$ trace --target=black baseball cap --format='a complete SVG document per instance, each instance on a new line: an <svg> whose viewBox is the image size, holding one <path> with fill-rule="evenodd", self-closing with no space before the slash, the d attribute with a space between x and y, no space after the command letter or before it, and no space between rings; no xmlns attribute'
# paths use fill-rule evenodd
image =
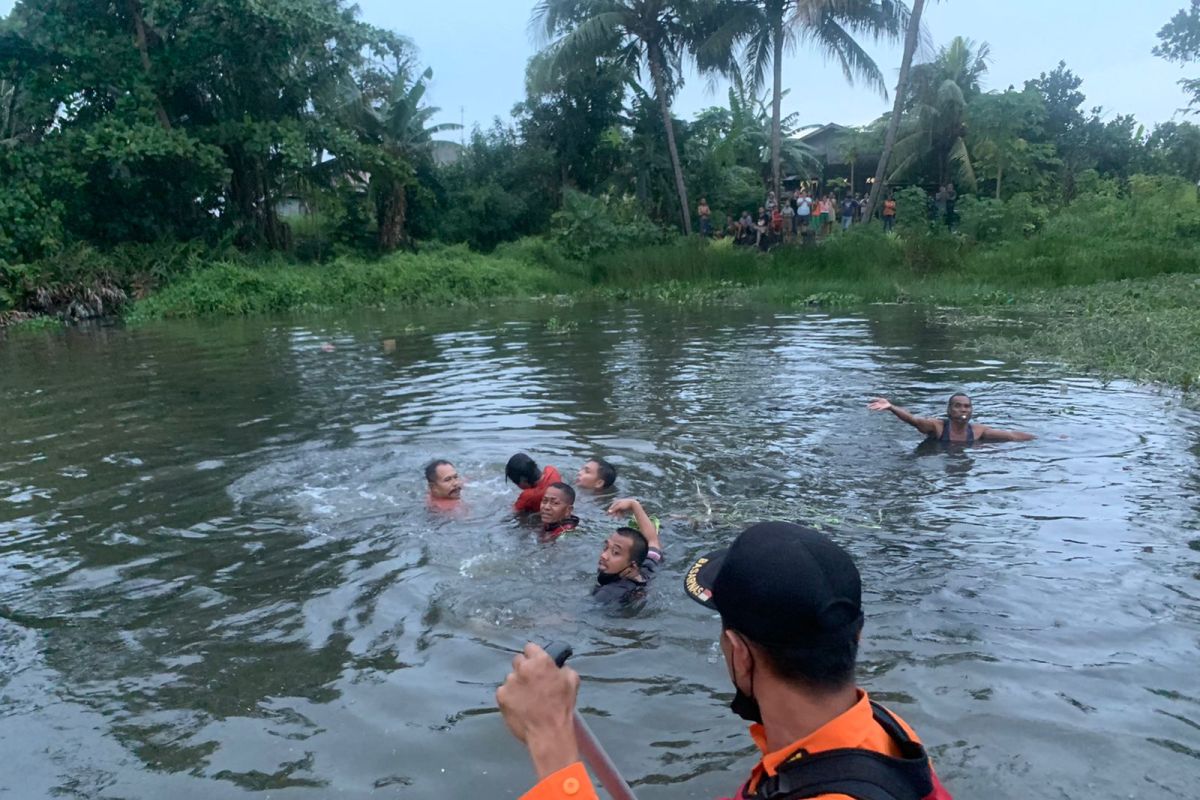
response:
<svg viewBox="0 0 1200 800"><path fill-rule="evenodd" d="M701 557L686 573L685 592L697 602L720 613L724 625L761 644L791 647L818 645L829 636L857 635L862 619L860 574L851 556L824 533L788 522L762 522L745 529L729 547Z"/></svg>

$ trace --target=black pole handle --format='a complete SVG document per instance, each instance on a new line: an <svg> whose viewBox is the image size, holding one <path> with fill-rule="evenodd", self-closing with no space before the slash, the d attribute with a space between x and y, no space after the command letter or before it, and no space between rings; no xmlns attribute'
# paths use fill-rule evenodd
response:
<svg viewBox="0 0 1200 800"><path fill-rule="evenodd" d="M550 641L543 648L559 668L563 667L568 658L573 654L573 647L568 643L560 641Z"/></svg>

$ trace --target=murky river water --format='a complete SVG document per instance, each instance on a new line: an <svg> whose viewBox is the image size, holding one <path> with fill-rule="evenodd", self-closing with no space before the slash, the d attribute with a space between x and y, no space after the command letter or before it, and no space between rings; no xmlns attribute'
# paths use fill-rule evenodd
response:
<svg viewBox="0 0 1200 800"><path fill-rule="evenodd" d="M799 519L826 528L860 559L868 607L860 682L903 714L932 746L939 771L958 798L1196 797L1200 790L1200 416L1169 395L978 358L968 330L932 326L914 309L881 308L849 317L744 309L528 307L331 318L215 322L32 335L0 341L0 795L12 797L149 798L410 798L518 797L533 773L491 703L514 648L530 638L574 641L585 715L642 798L708 798L733 791L754 759L742 723L726 710L730 689L716 645L718 623L681 593L685 562L759 517ZM586 599L602 537L612 528L595 501L581 501L582 531L548 547L510 519L502 464L521 448L571 474L593 452L619 464L621 492L640 496L665 522L666 569L640 613L606 616ZM913 430L864 406L876 392L931 415L960 387L975 394L978 421L1037 431L1038 442L925 454ZM435 455L451 458L468 479L466 514L438 517L425 510L420 465Z"/></svg>

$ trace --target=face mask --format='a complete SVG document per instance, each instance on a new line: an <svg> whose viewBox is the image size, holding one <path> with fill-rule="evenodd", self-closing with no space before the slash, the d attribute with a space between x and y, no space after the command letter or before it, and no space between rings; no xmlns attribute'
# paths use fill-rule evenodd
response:
<svg viewBox="0 0 1200 800"><path fill-rule="evenodd" d="M760 706L754 697L742 691L735 681L735 696L729 708L738 716L749 722L762 724L762 718Z"/></svg>
<svg viewBox="0 0 1200 800"><path fill-rule="evenodd" d="M598 570L597 575L597 583L602 586L612 584L622 579L620 573L613 574Z"/></svg>
<svg viewBox="0 0 1200 800"><path fill-rule="evenodd" d="M736 688L734 700L730 704L731 711L748 722L762 724L761 710L756 700L752 696L745 694L740 688Z"/></svg>

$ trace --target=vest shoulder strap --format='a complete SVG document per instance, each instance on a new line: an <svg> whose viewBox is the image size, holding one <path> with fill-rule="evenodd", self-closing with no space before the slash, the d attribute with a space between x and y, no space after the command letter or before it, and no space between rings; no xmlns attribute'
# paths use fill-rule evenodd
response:
<svg viewBox="0 0 1200 800"><path fill-rule="evenodd" d="M763 779L751 800L801 800L827 794L842 794L861 800L921 800L934 793L934 783L926 752L922 746L911 739L891 714L881 706L872 703L875 721L882 726L899 747L902 755L898 758L871 751L853 748L832 750L805 756L786 765L775 775Z"/></svg>

